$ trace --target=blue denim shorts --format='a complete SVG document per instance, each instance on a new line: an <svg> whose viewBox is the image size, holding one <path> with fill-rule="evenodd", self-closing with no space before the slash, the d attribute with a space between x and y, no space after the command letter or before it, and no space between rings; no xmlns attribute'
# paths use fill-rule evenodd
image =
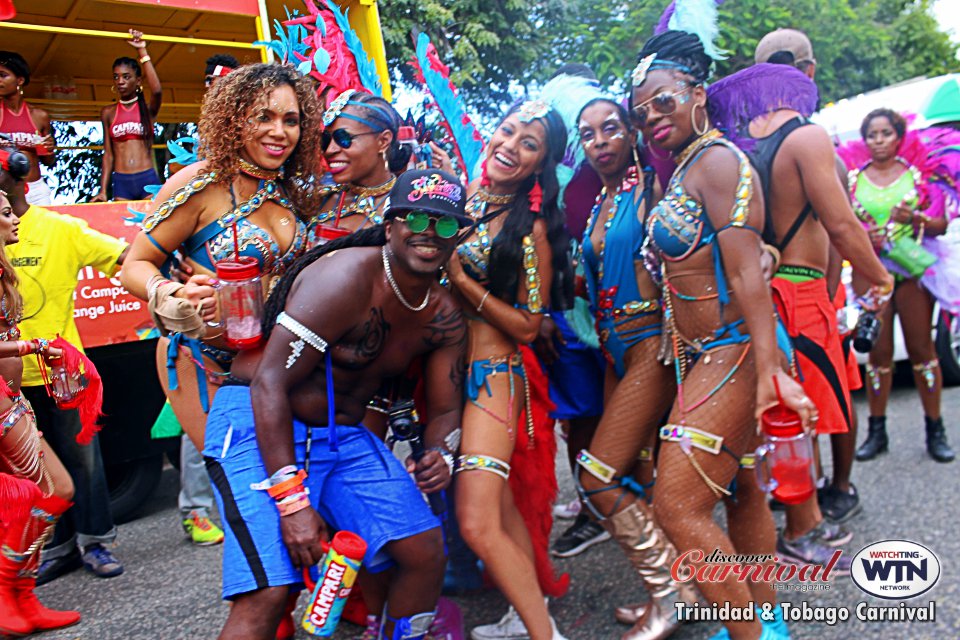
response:
<svg viewBox="0 0 960 640"><path fill-rule="evenodd" d="M305 482L313 506L332 529L350 531L361 536L369 544L363 563L370 572L383 571L394 564L383 548L386 543L419 534L441 526L403 465L381 441L362 425L337 427L338 451L330 452L327 427L311 427L294 420L293 429L298 466L303 467L308 428L313 431L309 475ZM207 420L204 455L225 527L222 595L226 600L243 593L268 587L302 583L302 575L293 565L281 537L280 518L273 500L265 491L249 488L267 477L257 443L249 387L225 386L218 390Z"/></svg>

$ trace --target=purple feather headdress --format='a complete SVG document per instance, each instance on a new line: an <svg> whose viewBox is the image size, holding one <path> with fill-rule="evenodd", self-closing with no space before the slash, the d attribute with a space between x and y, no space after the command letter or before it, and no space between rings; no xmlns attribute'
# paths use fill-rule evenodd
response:
<svg viewBox="0 0 960 640"><path fill-rule="evenodd" d="M763 63L755 65L719 80L708 88L708 108L712 122L727 138L748 151L754 142L747 132L748 125L754 119L767 113L782 109L794 110L807 117L815 112L818 102L818 91L814 82L800 71L789 65Z"/></svg>

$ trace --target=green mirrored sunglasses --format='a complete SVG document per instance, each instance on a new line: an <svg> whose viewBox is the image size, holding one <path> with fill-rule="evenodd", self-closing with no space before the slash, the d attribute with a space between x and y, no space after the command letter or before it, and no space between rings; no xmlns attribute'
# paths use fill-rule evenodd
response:
<svg viewBox="0 0 960 640"><path fill-rule="evenodd" d="M459 221L455 217L448 215L438 216L431 216L427 211L415 210L407 213L404 218L397 218L404 221L408 229L413 233L423 233L429 227L431 220L434 221L435 231L438 237L448 239L456 235L460 227Z"/></svg>

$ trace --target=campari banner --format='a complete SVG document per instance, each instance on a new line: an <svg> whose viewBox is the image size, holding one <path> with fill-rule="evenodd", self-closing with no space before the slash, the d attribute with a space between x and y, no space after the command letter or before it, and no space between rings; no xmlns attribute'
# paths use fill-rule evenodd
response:
<svg viewBox="0 0 960 640"><path fill-rule="evenodd" d="M147 304L129 293L120 283L119 277L110 277L91 267L85 267L78 275L78 285L74 293L75 305L74 316L84 347L88 348L152 338L158 335L147 311ZM50 209L85 220L91 228L131 243L140 229L136 224L124 219L132 216L127 207L145 211L150 202L112 202L62 206L49 206Z"/></svg>

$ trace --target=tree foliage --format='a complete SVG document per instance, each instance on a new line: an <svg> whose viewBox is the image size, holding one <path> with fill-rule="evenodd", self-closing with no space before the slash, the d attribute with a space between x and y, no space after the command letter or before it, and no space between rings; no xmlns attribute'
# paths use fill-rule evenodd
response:
<svg viewBox="0 0 960 640"><path fill-rule="evenodd" d="M390 63L396 69L412 57L411 32L426 31L453 72L453 77L473 108L483 112L502 103L511 84L525 85L546 79L561 62L575 61L589 63L605 86L616 86L635 63L636 54L652 32L668 0L494 0L391 0L380 5ZM930 0L728 0L720 8L721 45L731 54L717 65L717 75L724 75L752 64L755 45L764 34L780 26L802 29L812 38L818 63L817 79L824 100L830 101L922 75L930 76L960 70L956 45L940 30L930 12Z"/></svg>

